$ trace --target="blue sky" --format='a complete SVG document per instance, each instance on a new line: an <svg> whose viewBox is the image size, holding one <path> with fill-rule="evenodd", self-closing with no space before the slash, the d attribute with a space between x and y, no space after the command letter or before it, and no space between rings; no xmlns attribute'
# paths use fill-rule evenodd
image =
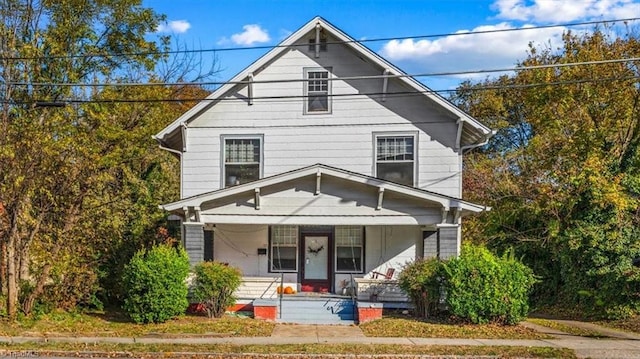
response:
<svg viewBox="0 0 640 359"><path fill-rule="evenodd" d="M159 34L174 36L178 41L190 49L205 49L275 45L315 16L321 16L357 40L454 33L478 30L506 29L577 22L640 17L640 0L412 0L402 1L362 0L321 1L299 0L226 1L188 0L173 1L165 0L143 0L143 4L167 16L167 22L158 29ZM367 42L367 46L410 74L502 68L510 68L525 57L529 43L557 47L564 27L489 34ZM227 80L259 57L265 50L219 52L217 59L221 71L215 80ZM452 88L470 75L465 76L429 77L418 79L435 90ZM205 52L204 57L207 62L211 55Z"/></svg>

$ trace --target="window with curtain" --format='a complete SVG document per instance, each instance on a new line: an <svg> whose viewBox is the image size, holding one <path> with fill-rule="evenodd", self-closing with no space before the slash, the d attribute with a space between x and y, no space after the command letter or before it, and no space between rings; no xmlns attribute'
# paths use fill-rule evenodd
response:
<svg viewBox="0 0 640 359"><path fill-rule="evenodd" d="M261 138L226 138L224 141L224 171L225 187L232 186L254 181L260 178L261 146Z"/></svg>

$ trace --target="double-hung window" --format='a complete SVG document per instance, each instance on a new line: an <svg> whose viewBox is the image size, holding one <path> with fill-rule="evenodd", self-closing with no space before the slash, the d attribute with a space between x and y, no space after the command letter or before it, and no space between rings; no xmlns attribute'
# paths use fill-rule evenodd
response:
<svg viewBox="0 0 640 359"><path fill-rule="evenodd" d="M262 137L224 137L224 172L223 176L226 188L228 187L254 181L260 178L262 154Z"/></svg>
<svg viewBox="0 0 640 359"><path fill-rule="evenodd" d="M298 231L296 226L272 226L271 231L270 260L270 270L273 272L293 272L297 271L298 263Z"/></svg>
<svg viewBox="0 0 640 359"><path fill-rule="evenodd" d="M416 154L415 140L416 136L412 134L408 135L384 135L380 134L375 136L376 148L376 152L375 156L376 160L375 166L376 172L376 177L393 182L410 186L414 186L415 182L415 162Z"/></svg>
<svg viewBox="0 0 640 359"><path fill-rule="evenodd" d="M364 251L363 228L359 226L337 226L335 229L336 272L363 273L363 257Z"/></svg>
<svg viewBox="0 0 640 359"><path fill-rule="evenodd" d="M309 114L320 113L327 113L331 112L331 103L330 99L331 91L331 82L329 79L329 70L322 68L306 68L304 71L306 81L305 88L305 113Z"/></svg>

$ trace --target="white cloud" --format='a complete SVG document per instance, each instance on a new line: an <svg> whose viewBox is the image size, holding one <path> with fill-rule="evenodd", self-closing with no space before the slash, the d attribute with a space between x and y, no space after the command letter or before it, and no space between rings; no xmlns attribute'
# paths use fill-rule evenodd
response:
<svg viewBox="0 0 640 359"><path fill-rule="evenodd" d="M156 31L166 33L184 33L188 31L191 27L191 25L188 21L184 20L175 20L173 21L169 21L166 23L158 25Z"/></svg>
<svg viewBox="0 0 640 359"><path fill-rule="evenodd" d="M496 17L501 19L523 21L531 21L539 23L555 23L587 19L609 19L637 17L640 13L640 4L632 0L515 0L496 0L492 5L492 9L498 13Z"/></svg>
<svg viewBox="0 0 640 359"><path fill-rule="evenodd" d="M562 28L548 28L550 29L526 30L488 33L484 34L468 34L469 30L462 30L453 35L433 40L422 40L406 39L401 41L395 40L390 41L383 46L381 54L410 73L470 71L513 67L518 61L526 59L529 42L535 45L550 46L554 48L561 44ZM470 32L514 29L510 23L501 23L496 25L487 25L474 28ZM475 76L467 75L456 76L460 78L483 78L488 74L480 74ZM522 28L532 27L527 25Z"/></svg>
<svg viewBox="0 0 640 359"><path fill-rule="evenodd" d="M243 26L243 32L231 35L231 41L237 45L248 46L252 45L256 43L264 43L270 41L269 33L256 24L249 24Z"/></svg>

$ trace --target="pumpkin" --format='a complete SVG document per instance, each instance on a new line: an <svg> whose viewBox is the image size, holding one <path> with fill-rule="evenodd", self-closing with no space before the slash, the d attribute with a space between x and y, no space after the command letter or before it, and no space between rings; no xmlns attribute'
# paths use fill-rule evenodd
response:
<svg viewBox="0 0 640 359"><path fill-rule="evenodd" d="M293 294L294 292L292 287L288 286L284 289L284 294Z"/></svg>
<svg viewBox="0 0 640 359"><path fill-rule="evenodd" d="M283 290L283 287L282 286L278 286L277 289L277 294L282 294Z"/></svg>

